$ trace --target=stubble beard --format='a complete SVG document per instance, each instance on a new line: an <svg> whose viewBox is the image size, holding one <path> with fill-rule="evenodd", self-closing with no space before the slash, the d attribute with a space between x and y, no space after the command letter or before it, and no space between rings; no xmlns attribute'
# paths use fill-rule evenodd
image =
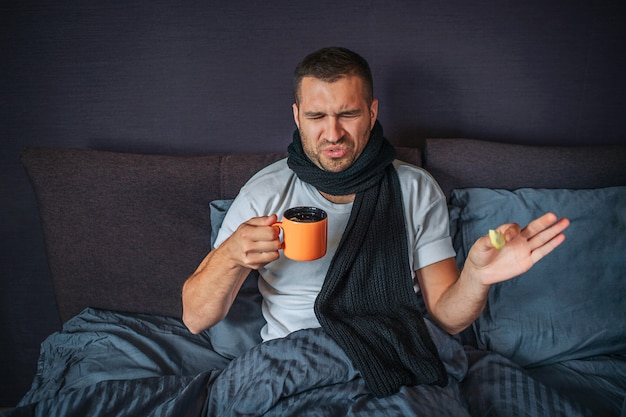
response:
<svg viewBox="0 0 626 417"><path fill-rule="evenodd" d="M311 141L307 140L303 132L299 129L302 146L305 153L312 162L319 168L324 171L337 173L345 170L354 164L360 155L356 155L354 149L354 145L345 141L343 137L339 141L331 143L333 145L340 145L349 150L345 157L341 158L327 158L323 156L322 149L330 143L325 141L323 142L317 143L315 149L310 146ZM367 135L368 141L371 130L368 129L363 135Z"/></svg>

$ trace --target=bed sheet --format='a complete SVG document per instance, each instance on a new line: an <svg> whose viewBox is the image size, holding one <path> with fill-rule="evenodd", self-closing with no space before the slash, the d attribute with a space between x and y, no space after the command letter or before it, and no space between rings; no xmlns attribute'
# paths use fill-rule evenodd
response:
<svg viewBox="0 0 626 417"><path fill-rule="evenodd" d="M465 347L427 321L428 326L448 373L448 383L445 387L427 386L404 387L394 395L378 398L368 392L359 374L337 344L321 329L300 330L286 337L259 344L232 360L213 351L209 334L191 335L178 319L87 309L66 324L62 331L51 335L42 345L38 371L31 390L22 400L17 408L2 416L106 416L244 416L350 416L471 416L511 415L530 416L593 416L593 412L555 389L533 378L524 370L502 356Z"/></svg>

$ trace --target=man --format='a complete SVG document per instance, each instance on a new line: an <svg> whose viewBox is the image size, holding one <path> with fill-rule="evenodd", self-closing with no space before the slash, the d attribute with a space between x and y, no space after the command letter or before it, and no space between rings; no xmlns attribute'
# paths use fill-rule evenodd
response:
<svg viewBox="0 0 626 417"><path fill-rule="evenodd" d="M570 223L549 213L533 221L522 230L517 224L503 224L496 229L505 236L506 245L500 250L494 248L487 236L480 238L472 248L462 272L458 272L449 235L446 200L433 179L424 170L394 160L393 147L382 137L382 128L377 121L378 101L374 99L372 78L368 64L362 57L344 48L325 48L306 57L295 71L293 115L297 127L287 160L280 161L262 170L244 186L227 215L215 245L183 287L183 320L192 333L199 333L225 318L243 282L251 270L260 270L259 288L264 298L263 313L267 323L261 332L264 340L282 337L296 330L322 326L344 348L367 377L371 360L360 356L361 348L353 346L354 339L371 339L375 346L366 346L366 352L387 351L376 340L387 334L387 327L397 325L390 338L399 358L426 346L422 362L436 361L427 353L432 347L417 323L421 321L410 296L406 298L415 277L431 318L450 334L458 333L470 325L484 309L490 285L519 276L564 241L563 231ZM329 222L328 252L323 258L310 262L294 262L280 255L279 227L272 226L286 209L295 206L317 206L327 211ZM434 373L430 379L399 379L400 384L419 382L442 383L436 366L429 370L416 363L413 373ZM412 329L418 327L411 342L403 341L403 329ZM378 388L378 393L390 393L395 389L384 386ZM341 316L345 310L350 317L345 324ZM359 319L368 316L372 319L362 325ZM395 310L410 311L399 315ZM372 372L370 382L377 380Z"/></svg>

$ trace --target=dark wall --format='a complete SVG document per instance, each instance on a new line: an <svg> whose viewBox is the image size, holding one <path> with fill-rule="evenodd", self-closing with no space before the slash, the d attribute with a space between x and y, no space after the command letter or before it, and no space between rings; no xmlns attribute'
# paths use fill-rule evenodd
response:
<svg viewBox="0 0 626 417"><path fill-rule="evenodd" d="M228 2L120 1L2 1L0 8L1 45L0 114L0 281L0 406L14 404L28 387L33 376L40 340L60 326L50 283L35 200L18 158L23 147L36 145L108 149L139 152L284 151L293 130L291 78L292 69L305 54L325 45L342 45L355 49L369 60L374 73L381 120L391 141L403 145L421 144L424 138L460 136L520 143L570 145L623 142L626 123L625 41L624 16L617 1L444 1L319 1L313 2L232 0Z"/></svg>

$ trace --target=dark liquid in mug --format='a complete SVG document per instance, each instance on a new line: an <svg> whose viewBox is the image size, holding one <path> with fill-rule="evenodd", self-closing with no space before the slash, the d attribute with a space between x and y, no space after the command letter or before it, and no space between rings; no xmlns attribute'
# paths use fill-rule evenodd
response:
<svg viewBox="0 0 626 417"><path fill-rule="evenodd" d="M297 207L289 209L285 212L284 217L292 221L297 222L302 222L307 223L320 221L326 218L326 212L318 208L312 207Z"/></svg>
<svg viewBox="0 0 626 417"><path fill-rule="evenodd" d="M303 216L295 216L288 219L295 222L304 222L306 223L310 222L314 222L319 221L319 220L315 218L311 218Z"/></svg>

